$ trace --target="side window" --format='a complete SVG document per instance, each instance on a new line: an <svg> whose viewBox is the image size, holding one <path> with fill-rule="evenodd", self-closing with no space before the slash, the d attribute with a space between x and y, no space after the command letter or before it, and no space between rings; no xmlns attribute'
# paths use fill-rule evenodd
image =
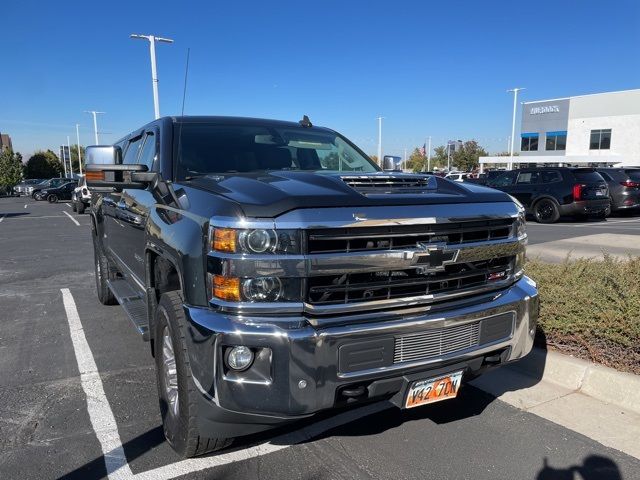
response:
<svg viewBox="0 0 640 480"><path fill-rule="evenodd" d="M540 175L540 183L546 184L547 183L558 182L562 181L562 177L558 171L543 171Z"/></svg>
<svg viewBox="0 0 640 480"><path fill-rule="evenodd" d="M125 153L124 152L123 164L132 164L136 163L136 158L137 160L139 150L141 146L143 136L139 136L129 141L128 146Z"/></svg>
<svg viewBox="0 0 640 480"><path fill-rule="evenodd" d="M149 170L152 170L153 164L155 157L156 151L156 147L155 136L153 132L147 132L143 146L137 163L147 166Z"/></svg>
<svg viewBox="0 0 640 480"><path fill-rule="evenodd" d="M539 183L539 173L537 172L521 172L518 176L516 184L534 184Z"/></svg>
<svg viewBox="0 0 640 480"><path fill-rule="evenodd" d="M504 186L508 186L512 185L515 181L518 172L514 171L509 171L502 174L493 180L490 184L492 186L498 186L496 187Z"/></svg>

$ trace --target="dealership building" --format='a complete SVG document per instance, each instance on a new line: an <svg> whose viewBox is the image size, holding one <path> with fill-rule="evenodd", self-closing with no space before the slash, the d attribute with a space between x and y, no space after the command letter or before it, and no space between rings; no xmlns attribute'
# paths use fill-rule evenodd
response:
<svg viewBox="0 0 640 480"><path fill-rule="evenodd" d="M571 165L612 166L640 166L640 89L636 89L522 103L522 115L519 154L513 157L514 166L553 165L567 166ZM489 164L502 168L509 164L509 157L480 157L481 170Z"/></svg>

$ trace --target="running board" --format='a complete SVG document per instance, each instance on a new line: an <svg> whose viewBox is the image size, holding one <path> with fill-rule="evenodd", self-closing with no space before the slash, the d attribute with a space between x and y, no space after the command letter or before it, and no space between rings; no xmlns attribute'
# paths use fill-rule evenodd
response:
<svg viewBox="0 0 640 480"><path fill-rule="evenodd" d="M114 280L108 280L108 286L116 298L118 302L123 308L139 333L142 337L144 341L149 341L149 335L147 317L147 307L145 299L129 285L127 281L123 279L116 279Z"/></svg>

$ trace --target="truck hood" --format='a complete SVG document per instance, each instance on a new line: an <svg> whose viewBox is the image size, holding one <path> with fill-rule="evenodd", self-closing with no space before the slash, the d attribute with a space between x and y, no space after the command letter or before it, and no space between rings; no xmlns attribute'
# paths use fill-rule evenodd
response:
<svg viewBox="0 0 640 480"><path fill-rule="evenodd" d="M362 206L417 205L492 202L513 202L512 198L503 192L474 184L453 182L439 177L422 175L382 172L370 174L346 173L342 175L300 171L268 171L264 172L201 176L184 182L185 185L214 193L237 203L247 217L274 217L298 208L320 208L350 206Z"/></svg>

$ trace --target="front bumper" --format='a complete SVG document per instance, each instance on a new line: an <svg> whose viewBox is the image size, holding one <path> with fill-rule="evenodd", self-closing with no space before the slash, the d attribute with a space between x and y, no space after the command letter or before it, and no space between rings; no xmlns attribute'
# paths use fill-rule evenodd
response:
<svg viewBox="0 0 640 480"><path fill-rule="evenodd" d="M412 380L462 369L469 375L481 374L485 369L524 357L532 349L539 306L536 284L526 276L510 287L463 307L430 313L428 307L408 315L400 312L391 320L373 312L368 320L314 328L305 318L276 317L260 318L231 315L200 307L184 306L189 325L187 338L190 361L194 381L200 392L199 413L201 434L232 437L252 433L347 403L388 397L400 407L403 403L404 393ZM362 342L424 332L433 329L463 325L510 313L513 323L508 335L480 345L422 360L404 361L377 368L343 368L340 348ZM264 353L270 367L248 377L236 376L224 367L223 352L225 346L246 345ZM354 399L343 396L344 389L363 388L365 393Z"/></svg>

